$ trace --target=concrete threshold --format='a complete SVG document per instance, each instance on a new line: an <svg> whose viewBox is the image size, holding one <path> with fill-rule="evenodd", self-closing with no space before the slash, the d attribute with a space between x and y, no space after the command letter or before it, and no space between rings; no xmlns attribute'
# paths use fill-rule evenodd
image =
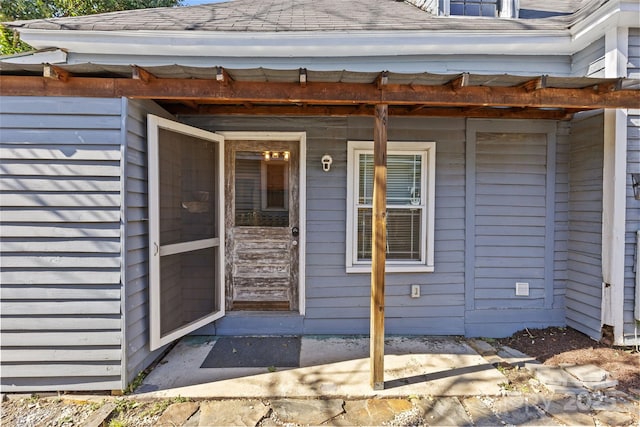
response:
<svg viewBox="0 0 640 427"><path fill-rule="evenodd" d="M369 384L369 337L322 336L302 337L299 368L252 368L199 368L215 344L216 337L201 337L183 338L145 379L136 392L139 398L155 398L178 397L222 399L227 398L331 398L358 399L376 397L405 397L411 395L449 396L500 395L500 385L506 378L465 342L452 337L390 337L385 340L385 388L374 392Z"/></svg>

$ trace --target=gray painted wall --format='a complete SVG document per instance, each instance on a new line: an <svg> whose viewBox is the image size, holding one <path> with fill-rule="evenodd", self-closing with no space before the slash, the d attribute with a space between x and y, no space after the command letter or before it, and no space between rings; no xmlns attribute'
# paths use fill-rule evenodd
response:
<svg viewBox="0 0 640 427"><path fill-rule="evenodd" d="M575 76L579 76L604 77L604 66L605 44L604 36L581 51L571 56L571 74Z"/></svg>
<svg viewBox="0 0 640 427"><path fill-rule="evenodd" d="M467 277L467 292L478 309L465 312L465 270L465 121L461 119L413 119L392 117L389 122L389 141L437 141L436 172L435 273L387 274L386 332L392 334L455 334L505 336L525 326L564 325L564 267L566 263L566 244L554 240L556 226L560 229L558 239L566 238L567 204L567 165L556 169L556 150L561 150L564 156L560 160L567 162L568 139L566 126L562 127L563 136L556 138L555 123L543 122L530 123L506 121L491 121L484 124L493 129L507 126L513 137L509 146L484 157L478 169L489 175L494 167L498 179L513 178L520 181L510 189L478 179L484 185L479 192L487 209L481 239L494 239L483 249L488 254L501 249L510 252L522 250L521 261L528 265L513 264L510 272L505 273L505 259L490 256L492 264L472 269L470 273L481 279L477 288L473 289L474 279ZM269 333L367 333L369 326L369 275L345 273L346 162L346 140L372 140L373 120L365 118L196 117L182 117L190 124L210 130L306 131L308 148L307 169L307 272L306 283L307 309L305 318L277 315L255 317L232 313L205 331L223 334L260 332ZM511 162L519 159L539 177L537 185L528 186L531 176L524 174L518 177L500 173L510 171ZM515 297L515 280L528 279L532 288L530 297ZM321 172L320 157L328 152L335 159L330 173ZM532 162L528 139L538 140L536 147L543 162ZM421 284L421 299L410 299L410 284ZM503 211L501 219L514 224L496 231L497 224L494 215ZM522 128L536 137L518 135ZM522 268L532 273L522 277ZM523 195L525 189L536 194Z"/></svg>
<svg viewBox="0 0 640 427"><path fill-rule="evenodd" d="M125 119L126 143L123 147L126 161L124 173L126 180L123 191L126 196L123 201L125 232L123 281L125 285L123 308L125 327L125 353L126 367L124 384L131 382L137 374L149 365L161 353L161 349L154 352L149 352L148 287L148 276L149 272L148 259L148 208L147 163L147 114L150 113L167 118L172 118L168 113L151 101L125 100Z"/></svg>
<svg viewBox="0 0 640 427"><path fill-rule="evenodd" d="M491 121L469 120L467 130L466 170L467 192L466 219L466 334L472 336L505 336L525 327L541 327L564 324L563 288L557 275L556 264L565 258L565 247L556 247L556 226L564 227L562 214L556 219L556 211L565 209L563 203L566 197L566 190L556 194L556 182L565 182L566 169L560 168L558 179L556 165L558 145L556 123L541 121ZM514 290L517 282L529 284L529 296L517 296ZM554 284L560 285L556 291Z"/></svg>
<svg viewBox="0 0 640 427"><path fill-rule="evenodd" d="M510 74L531 75L539 75L546 74L558 76L568 76L572 74L570 57L565 55L493 55L467 55L463 56L451 55L399 55L395 56L355 57L349 58L347 67L350 71L377 72L384 70L402 73L422 73L426 71L433 73L454 74L471 71L480 74L502 74L507 70ZM283 57L261 58L258 65L255 58L225 57L204 57L180 56L179 63L186 66L205 67L221 66L231 69L253 68L259 67L278 69L297 69L301 67L319 71L331 71L345 69L345 57L313 57L292 59ZM117 55L106 55L70 53L67 61L72 64L92 62L125 65L136 64L141 66L163 64L172 64L176 62L176 57L128 55L121 53Z"/></svg>
<svg viewBox="0 0 640 427"><path fill-rule="evenodd" d="M640 256L637 252L636 243L636 233L640 228L640 202L634 198L630 175L632 173L640 173L640 108L628 110L628 121L627 136L628 140L627 151L627 170L628 174L627 179L626 222L625 273L624 310L624 330L625 342L638 344L637 325L633 315L635 294L635 277L639 272L634 271L635 257ZM628 77L640 79L640 28L629 29L628 66Z"/></svg>
<svg viewBox="0 0 640 427"><path fill-rule="evenodd" d="M601 258L602 245L602 224L603 134L604 119L602 114L598 114L572 120L572 129L570 138L569 177L569 229L568 252L568 277L566 293L566 310L567 324L595 339L600 339L601 318L602 274Z"/></svg>
<svg viewBox="0 0 640 427"><path fill-rule="evenodd" d="M187 122L210 130L307 131L307 180L306 315L304 319L296 317L286 319L281 316L252 318L230 314L216 324L218 333L233 333L238 330L246 331L254 326L261 331L285 331L311 334L334 333L366 333L368 329L370 280L368 274L345 274L346 170L347 140L371 140L373 136L373 120L368 118L303 118L187 117ZM404 273L387 275L386 332L392 334L464 334L464 119L430 119L412 120L391 117L389 123L389 141L438 140L436 162L436 215L435 254L436 272L429 274ZM327 153L333 156L332 172L324 173L320 166L320 158ZM421 284L422 298L410 299L409 293L411 284Z"/></svg>
<svg viewBox="0 0 640 427"><path fill-rule="evenodd" d="M75 390L108 390L121 388L121 365L122 343L120 271L121 267L120 216L121 194L121 101L117 99L3 97L0 101L0 179L2 212L0 229L2 260L1 283L2 391Z"/></svg>

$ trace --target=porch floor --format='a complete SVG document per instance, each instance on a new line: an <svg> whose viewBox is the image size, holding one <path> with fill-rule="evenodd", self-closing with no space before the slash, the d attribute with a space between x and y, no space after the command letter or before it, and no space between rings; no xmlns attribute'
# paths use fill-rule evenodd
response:
<svg viewBox="0 0 640 427"><path fill-rule="evenodd" d="M376 396L394 397L412 395L452 396L495 395L500 393L499 383L505 382L506 378L462 339L453 337L388 337L385 341L385 390L375 391L369 386L369 338L358 336L303 336L301 340L299 368L275 368L271 367L249 368L200 368L218 338L214 336L189 336L182 339L151 372L136 391L139 397L242 398L274 398L279 397L302 398L364 398Z"/></svg>

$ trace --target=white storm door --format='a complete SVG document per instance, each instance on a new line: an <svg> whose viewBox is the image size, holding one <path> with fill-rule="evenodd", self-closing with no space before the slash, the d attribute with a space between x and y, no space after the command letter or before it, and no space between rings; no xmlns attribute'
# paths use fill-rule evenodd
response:
<svg viewBox="0 0 640 427"><path fill-rule="evenodd" d="M224 312L224 205L223 168L224 138L220 135L148 114L148 154L150 282L150 349L154 350L183 336L223 316Z"/></svg>

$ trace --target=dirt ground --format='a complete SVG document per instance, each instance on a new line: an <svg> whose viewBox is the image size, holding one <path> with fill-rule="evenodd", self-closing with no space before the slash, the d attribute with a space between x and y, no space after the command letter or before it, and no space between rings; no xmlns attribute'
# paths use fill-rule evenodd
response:
<svg viewBox="0 0 640 427"><path fill-rule="evenodd" d="M628 348L612 347L598 342L571 328L564 328L553 327L542 329L528 329L517 332L510 337L497 340L500 344L514 348L548 365L556 366L562 364L593 364L609 372L612 378L619 381L618 390L638 395L640 391L640 353L634 348Z"/></svg>

